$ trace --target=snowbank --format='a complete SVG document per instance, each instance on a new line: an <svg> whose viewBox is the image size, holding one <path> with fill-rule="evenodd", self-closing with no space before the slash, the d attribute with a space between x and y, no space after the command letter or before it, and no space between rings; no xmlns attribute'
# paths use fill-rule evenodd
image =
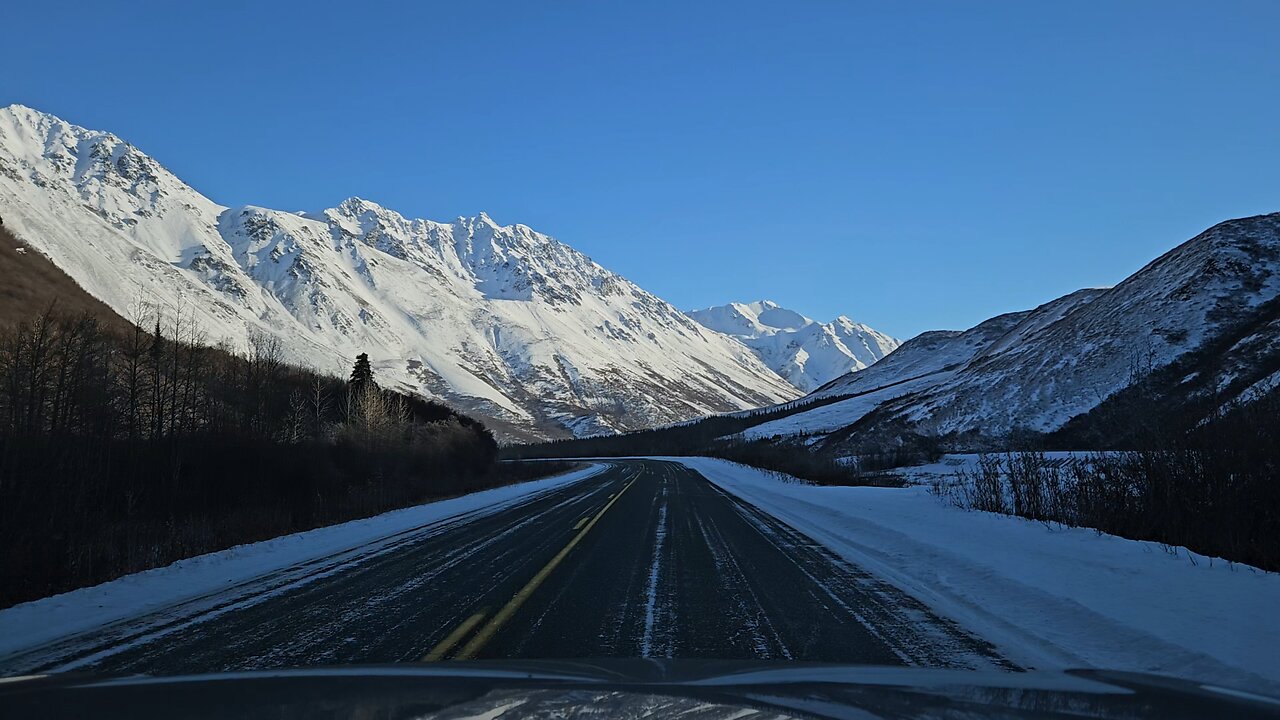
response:
<svg viewBox="0 0 1280 720"><path fill-rule="evenodd" d="M25 603L0 611L0 658L107 625L188 602L193 615L213 602L224 602L237 594L265 598L264 580L285 578L289 587L344 569L404 541L437 531L442 523L469 520L496 512L531 497L587 478L601 472L606 466L595 464L559 475L390 512L369 518L293 534L182 560L167 566L125 576L103 584Z"/></svg>
<svg viewBox="0 0 1280 720"><path fill-rule="evenodd" d="M955 509L930 496L925 488L820 487L784 481L756 469L710 458L663 458L686 464L719 486L795 527L851 562L877 574L994 644L1013 661L1032 668L1098 667L1159 673L1277 693L1280 687L1280 576L1187 553L1170 554L1155 544L1102 535L1088 529L1050 527L1020 518Z"/></svg>

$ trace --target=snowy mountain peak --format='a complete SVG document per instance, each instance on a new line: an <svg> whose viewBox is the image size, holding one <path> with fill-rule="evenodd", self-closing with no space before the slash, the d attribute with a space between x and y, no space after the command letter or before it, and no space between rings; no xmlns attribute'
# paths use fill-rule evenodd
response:
<svg viewBox="0 0 1280 720"><path fill-rule="evenodd" d="M411 218L358 196L319 212L293 213L252 206L229 208L204 197L151 158L114 135L88 130L20 105L0 110L0 213L6 225L53 260L87 290L127 317L141 297L170 312L181 306L211 341L243 345L251 334L265 332L281 337L291 360L343 373L354 354L368 352L383 383L449 401L489 417L501 434L529 437L638 428L789 399L799 394L738 341L704 329L675 308L560 242L522 225L501 226L484 213L447 222Z"/></svg>
<svg viewBox="0 0 1280 720"><path fill-rule="evenodd" d="M786 309L769 300L764 300L746 306L756 313L756 322L765 328L777 331L795 331L813 323L814 321L794 311Z"/></svg>
<svg viewBox="0 0 1280 720"><path fill-rule="evenodd" d="M820 323L767 299L748 303L732 303L687 313L709 329L732 336L753 349L767 365L801 390L811 391L846 373L866 368L898 346L898 340L842 316L829 323Z"/></svg>

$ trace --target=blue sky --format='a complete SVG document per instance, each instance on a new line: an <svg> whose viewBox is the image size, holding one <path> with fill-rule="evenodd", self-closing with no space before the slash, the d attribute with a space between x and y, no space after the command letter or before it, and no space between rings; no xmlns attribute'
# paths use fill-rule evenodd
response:
<svg viewBox="0 0 1280 720"><path fill-rule="evenodd" d="M539 3L266 3L11 3L4 12L6 69L0 76L0 104L23 103L129 139L217 202L315 210L358 194L413 216L446 219L483 210L502 223L521 222L557 237L683 308L767 297L823 320L843 313L901 337L936 328L964 328L1000 312L1027 308L1083 286L1111 285L1173 246L1223 218L1280 210L1280 2L1127 2Z"/></svg>

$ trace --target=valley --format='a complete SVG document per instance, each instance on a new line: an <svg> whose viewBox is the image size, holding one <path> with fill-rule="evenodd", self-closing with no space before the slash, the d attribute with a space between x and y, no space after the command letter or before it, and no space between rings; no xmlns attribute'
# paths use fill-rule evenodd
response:
<svg viewBox="0 0 1280 720"><path fill-rule="evenodd" d="M218 205L124 140L15 104L0 110L0 208L7 334L0 336L5 471L8 608L0 611L0 668L7 672L198 673L357 663L423 663L520 658L704 658L795 661L998 672L1098 665L1278 688L1272 602L1278 597L1274 470L1280 378L1280 213L1226 220L1177 245L1113 287L1087 288L959 330L934 330L901 340L843 316L823 323L767 299L685 312L546 234L479 214L444 222L413 218L359 197L316 212ZM1222 624L1229 639L1176 624L1178 594L1194 594L1193 625ZM1098 592L1119 574L1133 581L1120 601Z"/></svg>

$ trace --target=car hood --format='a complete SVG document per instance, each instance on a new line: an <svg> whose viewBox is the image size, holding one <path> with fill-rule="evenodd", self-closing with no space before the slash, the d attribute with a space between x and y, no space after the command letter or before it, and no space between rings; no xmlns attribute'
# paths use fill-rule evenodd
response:
<svg viewBox="0 0 1280 720"><path fill-rule="evenodd" d="M5 718L112 717L276 718L313 717L466 718L589 717L806 718L1094 717L1105 718L1178 717L1280 717L1280 701L1254 693L1154 675L1098 670L1011 673L799 663L627 659L623 660L458 662L237 672L198 675L106 677L71 674L0 679L0 715Z"/></svg>

